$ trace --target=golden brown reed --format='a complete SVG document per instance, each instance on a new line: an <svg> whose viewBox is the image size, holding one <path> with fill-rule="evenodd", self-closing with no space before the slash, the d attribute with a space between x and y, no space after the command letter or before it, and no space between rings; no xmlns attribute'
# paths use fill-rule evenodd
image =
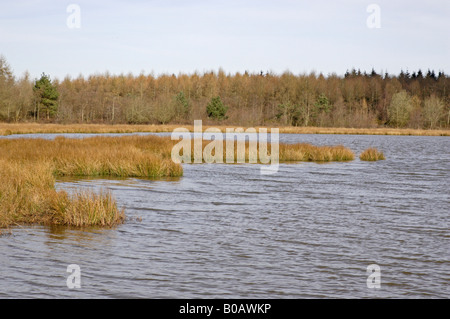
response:
<svg viewBox="0 0 450 319"><path fill-rule="evenodd" d="M114 226L124 221L124 212L118 208L116 203L109 193L96 194L87 192L70 195L63 191L55 191L55 178L59 176L88 176L143 177L182 176L182 166L172 162L170 156L173 143L170 139L151 136L141 137L132 136L119 138L98 137L83 139L75 139L57 138L53 141L41 139L28 139L0 140L0 228L21 224L48 224L82 226Z"/></svg>
<svg viewBox="0 0 450 319"><path fill-rule="evenodd" d="M30 162L38 166L44 163L50 163L53 173L57 176L101 176L124 177L147 177L178 176L182 175L182 167L171 161L171 149L173 144L170 139L153 136L144 137L134 136L128 136L119 138L103 137L97 137L81 139L70 139L58 136L55 140L33 139L0 140L0 158L15 162Z"/></svg>
<svg viewBox="0 0 450 319"><path fill-rule="evenodd" d="M343 161L350 161L354 159L355 155L351 150L341 145L335 146L316 146L306 143L289 144L279 143L278 146L278 156L276 156L276 160L280 162L302 162L307 161L320 162ZM260 158L260 144L256 142L253 148L248 141L246 141L244 150L240 158L244 160L247 164L252 157L256 163L261 163ZM230 163L226 156L226 148L230 145L233 147L233 162L236 163L240 153L239 149L238 142L234 140L234 145L224 141L222 147L223 153L223 157L222 161L225 163ZM271 155L272 145L268 143L266 153L268 158ZM195 150L192 142L191 151L191 160L194 162ZM202 146L203 151L211 141L203 141ZM208 154L203 153L203 162L207 161ZM212 157L214 157L216 149L211 152Z"/></svg>
<svg viewBox="0 0 450 319"><path fill-rule="evenodd" d="M55 178L51 172L51 168L48 162L41 165L26 163L19 164L2 161L0 163L1 170L0 175L2 183L0 185L0 228L24 224L37 224L83 226L106 226L111 227L123 222L125 218L124 211L119 209L109 193L92 194L84 193L68 194L64 191L56 191L54 187Z"/></svg>
<svg viewBox="0 0 450 319"><path fill-rule="evenodd" d="M354 159L354 153L349 149L341 145L333 146L315 146L310 144L304 143L299 143L297 144L280 144L280 161L311 161L318 162L341 161L350 161Z"/></svg>
<svg viewBox="0 0 450 319"><path fill-rule="evenodd" d="M363 161L372 161L385 160L385 156L384 156L383 152L382 152L375 148L368 148L361 153L359 158Z"/></svg>

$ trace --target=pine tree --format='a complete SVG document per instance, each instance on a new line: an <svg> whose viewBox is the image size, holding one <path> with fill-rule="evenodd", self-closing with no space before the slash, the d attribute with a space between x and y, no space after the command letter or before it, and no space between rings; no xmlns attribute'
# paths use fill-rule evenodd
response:
<svg viewBox="0 0 450 319"><path fill-rule="evenodd" d="M214 96L208 104L206 109L208 117L219 120L226 119L226 113L228 109L222 102L219 96L215 97Z"/></svg>
<svg viewBox="0 0 450 319"><path fill-rule="evenodd" d="M41 78L35 82L33 90L35 94L36 100L36 105L35 116L39 121L40 113L43 112L46 114L47 119L53 118L56 115L58 107L58 100L59 94L56 88L52 83L49 76L42 72Z"/></svg>

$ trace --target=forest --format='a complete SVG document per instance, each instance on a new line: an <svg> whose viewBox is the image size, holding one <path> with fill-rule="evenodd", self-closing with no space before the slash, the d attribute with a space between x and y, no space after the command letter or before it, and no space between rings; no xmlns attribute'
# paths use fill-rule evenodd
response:
<svg viewBox="0 0 450 319"><path fill-rule="evenodd" d="M38 79L31 79L28 72L18 78L13 72L5 57L0 56L0 122L15 123L29 122L70 124L79 123L132 124L192 124L194 119L201 119L207 124L250 126L302 126L364 128L386 127L424 129L450 128L450 77L442 71L427 70L403 71L396 75L385 73L380 75L373 69L368 72L352 68L343 75L314 73L297 74L287 71L281 74L267 72L251 73L247 72L230 74L222 70L188 74L141 74L137 75L127 74L114 75L107 73L58 79L44 73Z"/></svg>

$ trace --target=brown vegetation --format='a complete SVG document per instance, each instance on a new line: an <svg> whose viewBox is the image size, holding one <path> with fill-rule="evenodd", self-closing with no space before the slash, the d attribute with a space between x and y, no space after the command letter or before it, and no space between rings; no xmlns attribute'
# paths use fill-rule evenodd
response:
<svg viewBox="0 0 450 319"><path fill-rule="evenodd" d="M335 146L315 146L307 143L287 144L281 143L277 145L278 154L274 154L275 156L271 157L274 144L267 143L267 147L263 152L264 161L261 160L261 144L255 142L252 146L248 141L240 143L236 141L232 142L225 141L221 142L220 150L223 156L218 158L216 155L218 145L210 141L202 141L202 154L197 154L198 158L202 157L202 162L207 162L211 163L215 162L226 163L260 163L269 164L266 162L275 160L280 163L287 162L303 162L307 161L320 162L343 161L350 161L354 159L354 153L349 149L341 145ZM193 141L191 144L191 154L190 161L194 163L196 155L195 144ZM231 158L227 158L228 147L232 147ZM210 148L205 152L206 147Z"/></svg>
<svg viewBox="0 0 450 319"><path fill-rule="evenodd" d="M335 146L315 146L310 144L302 143L297 144L280 144L280 162L295 161L311 161L318 162L341 161L350 161L354 159L354 153L349 149L341 145Z"/></svg>
<svg viewBox="0 0 450 319"><path fill-rule="evenodd" d="M369 148L365 150L360 154L360 160L365 161L372 161L385 160L385 156L384 156L383 152L382 152L375 148Z"/></svg>
<svg viewBox="0 0 450 319"><path fill-rule="evenodd" d="M183 173L181 166L173 163L170 158L172 140L155 137L147 137L99 138L82 139L82 140L58 138L53 141L37 139L0 140L0 228L19 224L30 223L81 226L114 226L124 221L124 211L118 208L114 199L107 193L96 194L87 192L70 195L63 191L55 191L55 178L59 176L107 176L126 177L133 176L142 177L179 176Z"/></svg>
<svg viewBox="0 0 450 319"><path fill-rule="evenodd" d="M158 133L165 132L173 132L174 129L181 127L186 128L192 132L194 128L194 125L177 124L155 125L117 124L113 125L109 124L60 124L22 123L0 123L0 135L22 134L57 133L127 133L150 132ZM430 136L450 136L450 129L432 129L390 128L344 128L322 127L301 127L289 126L287 127L273 126L279 129L279 133L290 134L344 134L367 135L407 135ZM224 133L229 126L221 125L213 126L204 125L203 130L213 127L218 128ZM271 127L266 127L270 132Z"/></svg>

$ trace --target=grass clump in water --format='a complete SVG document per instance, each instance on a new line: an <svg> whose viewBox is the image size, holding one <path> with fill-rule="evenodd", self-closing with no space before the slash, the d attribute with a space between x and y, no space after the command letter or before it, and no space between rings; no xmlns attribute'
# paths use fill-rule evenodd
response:
<svg viewBox="0 0 450 319"><path fill-rule="evenodd" d="M52 224L81 227L94 226L113 226L122 223L125 219L124 209L118 209L117 205L110 193L102 193L98 194L90 192L79 192L73 195L69 195L65 192L61 192L56 196L52 197L50 204L50 210L52 214Z"/></svg>
<svg viewBox="0 0 450 319"><path fill-rule="evenodd" d="M54 186L55 178L51 171L51 164L47 162L39 166L27 164L8 163L0 160L0 177L2 182L0 186L0 228L5 228L16 225L25 224L66 225L83 227L88 226L114 226L123 222L125 217L123 211L118 208L116 203L109 193L96 194L87 192L70 195L64 191L57 191Z"/></svg>
<svg viewBox="0 0 450 319"><path fill-rule="evenodd" d="M372 161L385 160L385 156L384 156L383 152L382 152L375 148L368 148L361 153L359 158L363 161Z"/></svg>

